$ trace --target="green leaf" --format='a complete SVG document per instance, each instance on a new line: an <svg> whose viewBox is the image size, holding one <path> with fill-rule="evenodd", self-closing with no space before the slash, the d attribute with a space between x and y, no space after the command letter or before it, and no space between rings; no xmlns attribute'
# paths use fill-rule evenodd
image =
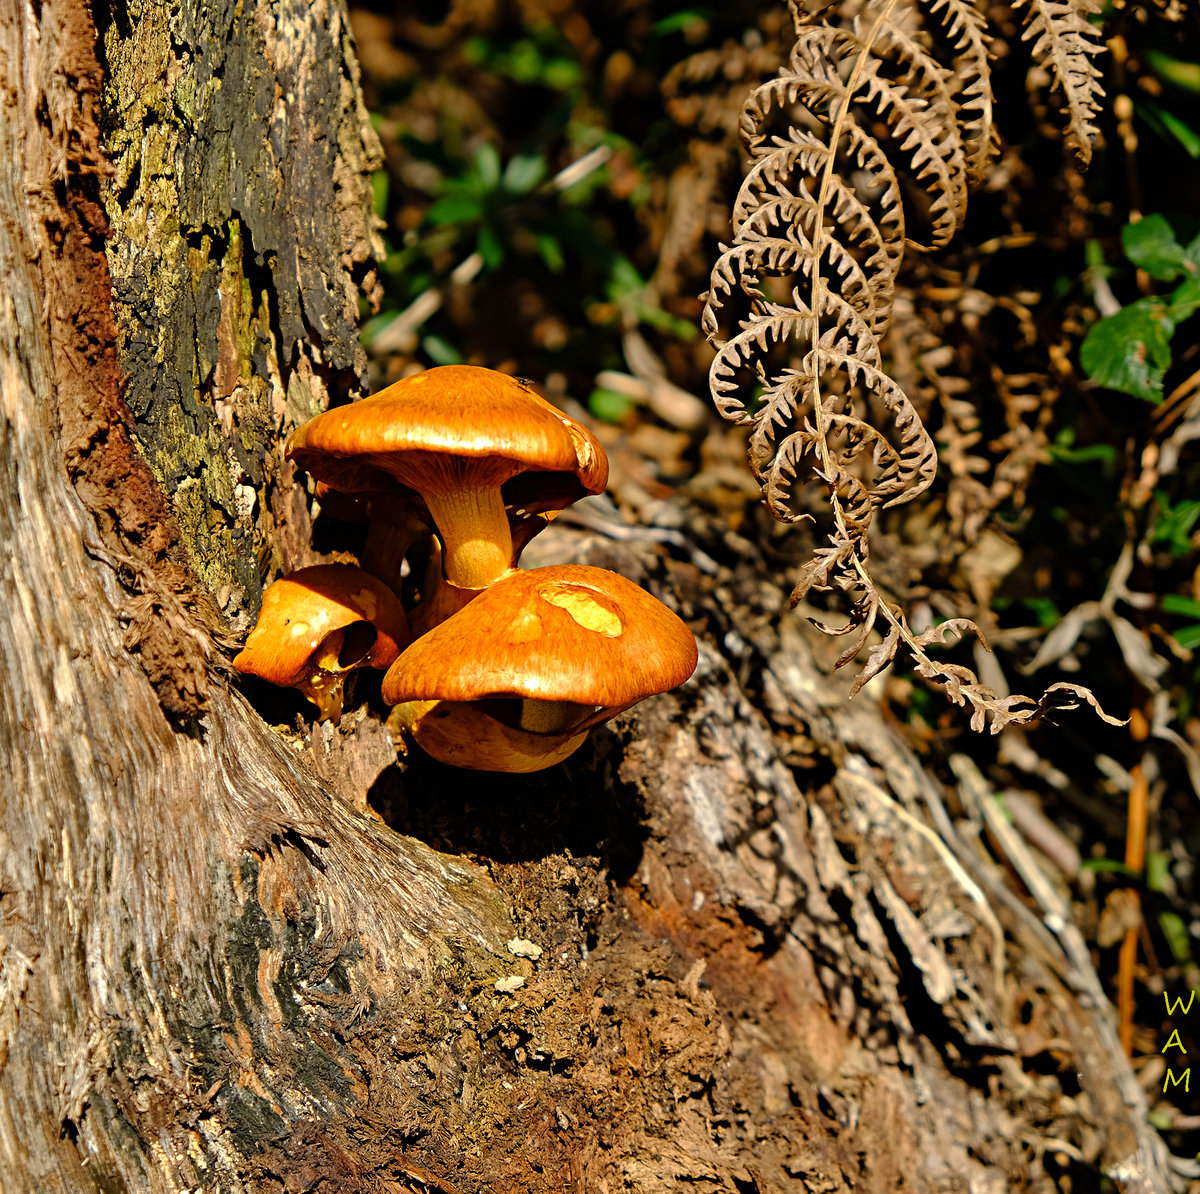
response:
<svg viewBox="0 0 1200 1194"><path fill-rule="evenodd" d="M583 73L580 64L568 58L556 58L547 63L544 69L542 82L548 87L556 91L565 92L569 91L575 87L582 81Z"/></svg>
<svg viewBox="0 0 1200 1194"><path fill-rule="evenodd" d="M501 67L514 80L523 84L533 84L540 81L545 69L545 62L540 48L533 42L527 39L521 39L512 46Z"/></svg>
<svg viewBox="0 0 1200 1194"><path fill-rule="evenodd" d="M535 155L525 155L517 154L510 159L503 173L503 183L505 190L512 194L525 194L533 190L542 180L546 172L546 162L542 157Z"/></svg>
<svg viewBox="0 0 1200 1194"><path fill-rule="evenodd" d="M605 422L616 424L620 424L637 404L635 400L628 395L605 388L595 388L589 397L588 406L590 413Z"/></svg>
<svg viewBox="0 0 1200 1194"><path fill-rule="evenodd" d="M435 226L469 223L479 219L482 214L482 206L479 200L473 197L453 197L439 200L432 204L426 214L426 219Z"/></svg>
<svg viewBox="0 0 1200 1194"><path fill-rule="evenodd" d="M678 32L683 32L694 26L707 24L711 14L709 9L701 8L684 10L667 16L655 22L651 27L651 34L662 37Z"/></svg>
<svg viewBox="0 0 1200 1194"><path fill-rule="evenodd" d="M462 356L454 346L440 336L430 334L422 339L421 348L436 365L462 364Z"/></svg>
<svg viewBox="0 0 1200 1194"><path fill-rule="evenodd" d="M1145 883L1147 890L1162 893L1165 889L1170 876L1168 855L1162 851L1150 850L1146 852L1145 867Z"/></svg>
<svg viewBox="0 0 1200 1194"><path fill-rule="evenodd" d="M360 337L364 347L369 347L374 338L398 318L401 312L397 310L384 312L369 319L362 326Z"/></svg>
<svg viewBox="0 0 1200 1194"><path fill-rule="evenodd" d="M659 307L651 306L639 306L638 313L640 320L661 331L685 341L695 339L698 335L698 330L693 323L675 316Z"/></svg>
<svg viewBox="0 0 1200 1194"><path fill-rule="evenodd" d="M1192 962L1192 955L1189 932L1185 921L1174 912L1159 912L1158 920L1160 929L1168 944L1177 965L1181 967L1189 967Z"/></svg>
<svg viewBox="0 0 1200 1194"><path fill-rule="evenodd" d="M611 300L620 303L640 296L645 289L646 283L630 260L623 256L617 256L612 263L608 284L608 295Z"/></svg>
<svg viewBox="0 0 1200 1194"><path fill-rule="evenodd" d="M1080 865L1081 870L1094 873L1109 873L1120 874L1130 878L1138 878L1139 874L1123 862L1107 858L1094 858L1085 860Z"/></svg>
<svg viewBox="0 0 1200 1194"><path fill-rule="evenodd" d="M1180 646L1186 650L1193 650L1200 647L1200 623L1182 628L1174 633L1173 637Z"/></svg>
<svg viewBox="0 0 1200 1194"><path fill-rule="evenodd" d="M1200 619L1200 602L1186 596L1177 594L1164 594L1160 600L1160 606L1164 612Z"/></svg>
<svg viewBox="0 0 1200 1194"><path fill-rule="evenodd" d="M1047 446L1048 455L1052 461L1068 465L1098 463L1108 466L1112 465L1117 457L1117 447L1111 444L1091 444L1076 448L1069 443L1064 444L1057 442Z"/></svg>
<svg viewBox="0 0 1200 1194"><path fill-rule="evenodd" d="M548 269L553 273L560 273L565 265L565 258L559 240L554 236L548 233L534 233L534 241L538 252Z"/></svg>
<svg viewBox="0 0 1200 1194"><path fill-rule="evenodd" d="M1161 494L1157 494L1159 515L1151 536L1152 542L1166 542L1170 544L1174 555L1179 558L1192 550L1191 536L1193 528L1200 517L1200 500L1184 501L1173 507ZM1170 611L1200 617L1200 605L1193 610L1175 609ZM1168 608L1168 603L1186 599L1178 598L1174 595L1166 595L1163 608Z"/></svg>
<svg viewBox="0 0 1200 1194"><path fill-rule="evenodd" d="M1022 600L1021 604L1035 617L1039 626L1048 630L1059 623L1062 619L1062 614L1054 600L1046 597L1031 596Z"/></svg>
<svg viewBox="0 0 1200 1194"><path fill-rule="evenodd" d="M1150 49L1145 52L1145 60L1150 69L1162 79L1184 90L1200 94L1200 63L1182 61L1156 49Z"/></svg>
<svg viewBox="0 0 1200 1194"><path fill-rule="evenodd" d="M485 267L490 270L494 270L502 264L505 254L503 244L494 229L485 224L480 228L477 238L476 248L483 259Z"/></svg>
<svg viewBox="0 0 1200 1194"><path fill-rule="evenodd" d="M1151 101L1144 99L1135 103L1135 110L1156 132L1165 137L1174 137L1191 157L1200 159L1200 136L1183 121L1165 108Z"/></svg>
<svg viewBox="0 0 1200 1194"><path fill-rule="evenodd" d="M1169 298L1168 316L1175 324L1179 324L1200 308L1200 284L1195 277L1188 277L1175 290Z"/></svg>
<svg viewBox="0 0 1200 1194"><path fill-rule="evenodd" d="M1125 253L1131 262L1158 280L1167 281L1173 280L1186 272L1186 257L1184 249L1178 244L1173 228L1162 214L1152 214L1135 223L1127 224L1122 231L1122 242Z"/></svg>
<svg viewBox="0 0 1200 1194"><path fill-rule="evenodd" d="M1091 328L1081 347L1080 359L1084 369L1095 382L1156 404L1162 400L1162 379L1172 360L1168 340L1175 327L1161 299L1144 298L1101 320Z"/></svg>
<svg viewBox="0 0 1200 1194"><path fill-rule="evenodd" d="M381 169L373 172L371 176L372 200L372 209L374 214L381 217L386 217L389 192L389 176L387 171Z"/></svg>
<svg viewBox="0 0 1200 1194"><path fill-rule="evenodd" d="M477 150L474 159L474 171L486 189L491 190L496 188L500 182L501 172L500 156L497 148L489 143L483 143Z"/></svg>

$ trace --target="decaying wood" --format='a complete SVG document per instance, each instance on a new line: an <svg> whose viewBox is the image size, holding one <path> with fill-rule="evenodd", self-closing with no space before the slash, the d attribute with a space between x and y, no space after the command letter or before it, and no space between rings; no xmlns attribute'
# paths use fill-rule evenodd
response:
<svg viewBox="0 0 1200 1194"><path fill-rule="evenodd" d="M142 563L115 555L68 483L64 448L87 413L106 435L119 394L97 190L95 38L83 6L67 2L0 17L3 69L0 259L7 281L3 321L0 525L4 546L0 648L8 689L0 718L4 779L0 1041L0 1165L4 1190L259 1188L235 1161L252 1142L271 1138L297 1119L319 1123L362 1101L362 1072L341 1028L376 1003L412 1007L507 973L503 944L512 934L504 904L476 870L388 832L330 797L223 681L212 683L204 722L175 728L125 639L130 600L117 575ZM158 614L181 638L204 642L204 626L163 596Z"/></svg>
<svg viewBox="0 0 1200 1194"><path fill-rule="evenodd" d="M102 25L99 47L109 73L104 91L105 148L114 165L106 202L114 233L108 248L127 398L147 459L174 506L189 564L231 620L240 625L259 608L260 553L271 553L274 566L288 571L311 561L307 506L280 468L278 432L310 418L361 381L366 361L357 337L358 297L375 297L374 261L381 249L371 211L370 172L381 164L381 153L362 100L344 12L337 0L264 4L161 0L115 0Z"/></svg>
<svg viewBox="0 0 1200 1194"><path fill-rule="evenodd" d="M211 551L211 576L246 576L232 531L182 551L179 487L166 499L133 442L153 426L121 405L121 369L132 395L153 393L158 362L139 348L121 274L111 305L108 263L132 260L128 240L163 214L158 190L107 179L97 125L96 36L81 0L31 0L0 15L0 263L7 281L0 327L0 664L9 686L0 709L0 914L0 1184L7 1191L359 1191L990 1190L1049 1187L1036 1158L1055 1147L1117 1168L1131 1191L1167 1189L1128 1067L1106 1048L1095 978L1013 894L946 811L938 788L865 698L848 706L753 565L728 571L687 546L550 529L543 547L564 559L615 567L677 605L703 635L702 666L691 684L624 717L567 765L527 778L459 774L418 759L388 765L370 703L331 735L274 732L228 683L213 595L188 566ZM245 435L262 460L277 450L278 424L222 420L208 373L157 411L204 478L229 465L211 430ZM114 79L134 41L193 65L201 48L151 5L111 16L103 43ZM291 378L306 371L277 325L270 354L238 358L237 384L287 420ZM192 335L158 340L177 383L196 360L221 361L223 289L208 287ZM280 2L244 8L293 37L287 62L309 63L322 34ZM301 534L281 520L304 503L277 477L256 509L253 538ZM253 69L224 75L231 122L258 111L247 98L283 60L264 52ZM165 233L145 281L165 322L180 249ZM310 242L307 266L338 280L357 269L336 235ZM1035 1077L1023 1063L1046 1052L1082 1085L1072 1096L1045 1066ZM1038 1032L1018 1031L1020 1001L1036 1004ZM286 309L270 278L260 277L268 310ZM193 35L230 37L249 17ZM402 834L357 809L368 798ZM102 193L120 217L108 242ZM190 411L183 432L170 421L173 401Z"/></svg>

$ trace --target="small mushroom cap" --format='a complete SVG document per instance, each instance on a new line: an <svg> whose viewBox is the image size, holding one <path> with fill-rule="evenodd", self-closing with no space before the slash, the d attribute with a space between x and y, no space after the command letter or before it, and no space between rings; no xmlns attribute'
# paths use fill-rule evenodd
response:
<svg viewBox="0 0 1200 1194"><path fill-rule="evenodd" d="M514 697L606 707L624 706L679 685L691 675L698 659L694 636L673 612L637 585L618 574L589 566L563 565L509 573L405 650L385 676L382 690L385 701L393 705L412 700L476 701L489 697Z"/></svg>
<svg viewBox="0 0 1200 1194"><path fill-rule="evenodd" d="M496 371L475 366L455 365L435 368L410 376L370 397L325 412L299 427L288 440L287 457L314 477L342 491L361 492L377 488L381 472L416 490L456 483L458 471L446 468L446 456L473 461L490 483L500 484L524 472L567 473L572 482L547 478L548 487L563 490L562 506L587 494L602 492L607 483L608 461L596 437L517 379ZM535 494L522 487L521 495L538 509L559 508L540 505Z"/></svg>
<svg viewBox="0 0 1200 1194"><path fill-rule="evenodd" d="M335 564L302 568L267 587L257 623L233 664L238 671L257 675L271 683L285 687L298 686L313 675L315 654L330 635L358 624L371 624L375 630L375 639L363 654L348 641L341 654L358 656L339 660L342 672L354 666L387 667L396 659L409 637L407 618L399 601L385 584L357 567Z"/></svg>

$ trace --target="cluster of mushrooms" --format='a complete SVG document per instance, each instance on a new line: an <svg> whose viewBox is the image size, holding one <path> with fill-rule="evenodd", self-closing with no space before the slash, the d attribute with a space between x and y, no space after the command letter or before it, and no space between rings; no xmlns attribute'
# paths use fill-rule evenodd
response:
<svg viewBox="0 0 1200 1194"><path fill-rule="evenodd" d="M565 565L521 570L518 557L530 539L575 500L604 491L608 460L593 434L512 376L473 366L443 366L407 378L372 396L323 413L294 431L285 455L315 480L320 502L339 518L366 517L369 529L358 567L338 563L301 569L267 588L258 621L234 663L238 670L306 693L324 720L340 718L346 674L359 667L385 669L382 698L395 708L389 720L431 756L451 766L525 773L560 763L583 743L589 730L649 695L672 689L692 675L697 659L695 640L681 619L642 589L617 573L594 567ZM409 601L399 598L404 563Z"/></svg>

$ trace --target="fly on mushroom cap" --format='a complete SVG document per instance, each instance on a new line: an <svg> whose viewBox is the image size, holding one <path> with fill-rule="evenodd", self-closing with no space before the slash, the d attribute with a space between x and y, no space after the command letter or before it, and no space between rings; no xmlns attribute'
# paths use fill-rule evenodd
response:
<svg viewBox="0 0 1200 1194"><path fill-rule="evenodd" d="M684 623L659 601L624 577L598 568L565 564L508 574L408 648L390 668L383 682L383 697L390 704L441 701L441 717L462 721L466 714L455 706L464 703L527 737L544 735L548 749L575 737L579 746L585 730L646 697L675 687L690 676L697 662L696 641ZM439 754L416 733L418 743L447 763L499 770L493 750L483 762L469 762L469 751L458 750L452 759ZM422 710L420 719L436 725L438 710ZM566 755L559 754L543 763L548 766Z"/></svg>
<svg viewBox="0 0 1200 1194"><path fill-rule="evenodd" d="M340 718L345 674L358 667L388 668L409 638L407 618L397 598L381 581L360 569L336 564L302 568L266 588L258 621L233 664L240 673L253 674L281 687L296 687L318 706L321 721Z"/></svg>
<svg viewBox="0 0 1200 1194"><path fill-rule="evenodd" d="M484 589L513 565L514 545L501 487L526 473L540 474L520 481L517 503L530 514L560 509L588 494L601 492L607 482L608 464L603 449L591 433L513 377L476 366L442 366L406 378L375 395L321 414L296 430L289 440L287 456L318 479L340 488L365 468L381 470L422 495L444 543L444 572L449 583L463 589Z"/></svg>

